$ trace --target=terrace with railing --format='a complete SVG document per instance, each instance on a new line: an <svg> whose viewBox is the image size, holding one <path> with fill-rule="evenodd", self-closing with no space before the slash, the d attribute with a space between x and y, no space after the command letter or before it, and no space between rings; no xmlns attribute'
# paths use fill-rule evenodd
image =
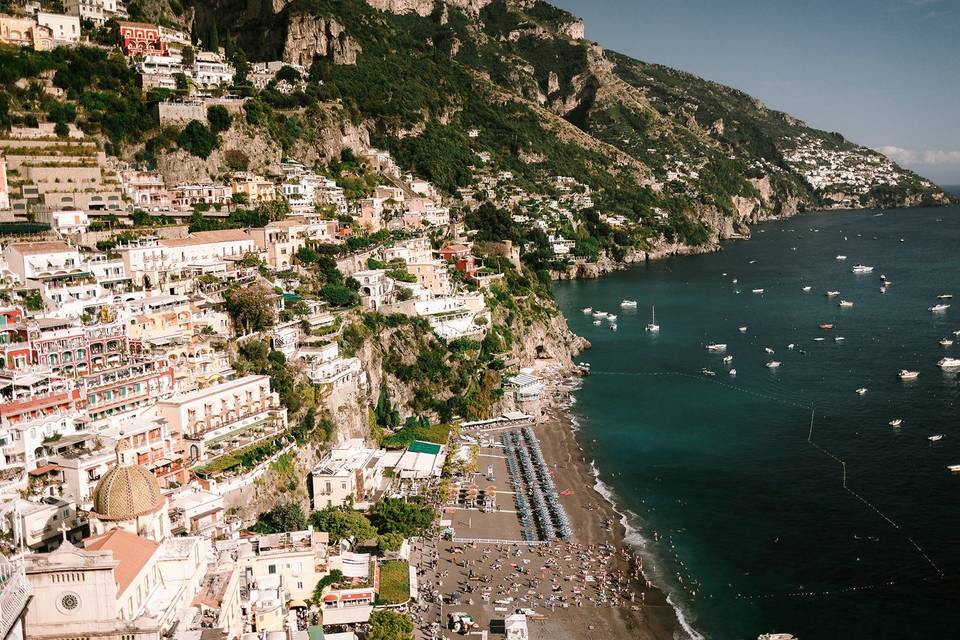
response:
<svg viewBox="0 0 960 640"><path fill-rule="evenodd" d="M31 597L31 587L26 577L22 560L18 559L11 560L0 556L0 637L6 638L22 614Z"/></svg>

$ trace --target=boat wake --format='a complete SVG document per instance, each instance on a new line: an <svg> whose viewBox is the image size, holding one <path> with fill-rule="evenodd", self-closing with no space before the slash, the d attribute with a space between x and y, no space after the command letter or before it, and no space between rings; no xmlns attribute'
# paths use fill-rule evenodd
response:
<svg viewBox="0 0 960 640"><path fill-rule="evenodd" d="M625 528L624 542L635 549L647 565L655 568L649 573L656 579L653 584L663 591L666 596L666 601L674 610L679 624L688 640L705 640L705 636L695 630L681 605L674 599L674 595L664 580L655 578L663 578L655 569L657 561L649 547L649 543L631 521L640 517L636 514L626 509L621 511L617 504L614 491L599 478L599 471L594 460L590 461L589 469L595 480L593 487L604 499L620 517L620 524ZM642 574L647 575L646 568Z"/></svg>

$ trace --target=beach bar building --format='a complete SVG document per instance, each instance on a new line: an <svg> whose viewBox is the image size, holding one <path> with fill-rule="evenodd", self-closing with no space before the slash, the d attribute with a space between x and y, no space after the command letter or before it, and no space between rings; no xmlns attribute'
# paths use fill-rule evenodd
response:
<svg viewBox="0 0 960 640"><path fill-rule="evenodd" d="M522 372L517 375L507 379L504 383L505 388L513 391L515 396L516 400L521 402L526 401L536 400L540 398L543 391L543 387L540 378L528 372Z"/></svg>

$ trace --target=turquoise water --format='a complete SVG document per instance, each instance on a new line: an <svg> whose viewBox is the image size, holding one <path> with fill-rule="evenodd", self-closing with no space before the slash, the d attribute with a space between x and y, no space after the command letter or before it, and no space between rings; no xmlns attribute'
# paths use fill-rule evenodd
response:
<svg viewBox="0 0 960 640"><path fill-rule="evenodd" d="M960 464L960 388L956 374L945 373L935 364L946 355L960 357L960 342L946 349L937 342L960 328L960 207L814 214L756 227L752 241L727 244L721 253L660 261L598 279L556 284L555 293L572 329L594 343L580 358L593 368L576 395L581 437L617 503L645 543L648 565L696 631L709 638L755 638L765 632L790 632L805 640L824 638L919 638L960 636L960 608L954 606L960 565L960 476L947 472L947 465ZM619 331L613 332L579 311L587 306L617 313ZM721 355L706 351L705 343L724 342L738 375L730 377ZM940 293L957 294L945 314L928 312ZM903 383L896 374L902 367L920 371L919 380ZM660 334L643 331L654 303ZM850 267L859 262L876 267L872 274L853 274ZM635 312L619 308L623 297L639 301ZM894 283L881 294L881 273ZM852 308L839 308L839 299L855 302ZM764 366L773 359L783 362L776 370ZM819 323L834 323L833 331L820 330ZM840 290L838 298L826 298L826 290ZM703 367L717 372L715 378L702 375ZM901 417L899 429L887 424Z"/></svg>

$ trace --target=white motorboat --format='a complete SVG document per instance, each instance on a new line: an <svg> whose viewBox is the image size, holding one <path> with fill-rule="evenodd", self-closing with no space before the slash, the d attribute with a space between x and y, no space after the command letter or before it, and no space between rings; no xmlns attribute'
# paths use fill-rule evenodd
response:
<svg viewBox="0 0 960 640"><path fill-rule="evenodd" d="M618 325L615 323L614 323L610 325L610 330L613 331L617 331Z"/></svg>
<svg viewBox="0 0 960 640"><path fill-rule="evenodd" d="M724 343L711 343L706 345L706 350L716 352L725 351L728 346Z"/></svg>
<svg viewBox="0 0 960 640"><path fill-rule="evenodd" d="M837 336L834 338L835 342L841 342L845 340L845 337L841 336Z"/></svg>
<svg viewBox="0 0 960 640"><path fill-rule="evenodd" d="M715 372L709 369L705 368L704 367L701 371L702 374L706 376L711 377L716 376Z"/></svg>
<svg viewBox="0 0 960 640"><path fill-rule="evenodd" d="M887 287L885 286L881 286L880 288L880 292L884 295L887 291Z"/></svg>
<svg viewBox="0 0 960 640"><path fill-rule="evenodd" d="M956 473L960 472L960 465L950 465L946 467L950 472Z"/></svg>
<svg viewBox="0 0 960 640"><path fill-rule="evenodd" d="M592 315L593 315L594 318L603 318L607 316L607 313L603 311L594 311Z"/></svg>
<svg viewBox="0 0 960 640"><path fill-rule="evenodd" d="M821 337L815 337L813 340L817 342L821 342L825 341L825 338Z"/></svg>
<svg viewBox="0 0 960 640"><path fill-rule="evenodd" d="M765 347L765 352L769 354L773 354L775 350L769 347Z"/></svg>
<svg viewBox="0 0 960 640"><path fill-rule="evenodd" d="M837 255L836 258L836 260L841 261L846 260L848 256L844 255Z"/></svg>
<svg viewBox="0 0 960 640"><path fill-rule="evenodd" d="M947 357L942 359L936 364L943 369L955 369L960 368L960 358Z"/></svg>
<svg viewBox="0 0 960 640"><path fill-rule="evenodd" d="M947 293L943 293L945 294L940 294L936 297L941 300L946 299L952 299L954 295Z"/></svg>
<svg viewBox="0 0 960 640"><path fill-rule="evenodd" d="M735 368L731 368L728 373L729 373L730 376L735 376L737 375L737 371Z"/></svg>
<svg viewBox="0 0 960 640"><path fill-rule="evenodd" d="M898 418L891 420L888 424L893 427L900 427L902 423L902 419Z"/></svg>
<svg viewBox="0 0 960 640"><path fill-rule="evenodd" d="M591 314L593 311L592 307L586 307L582 309L582 312L585 314Z"/></svg>
<svg viewBox="0 0 960 640"><path fill-rule="evenodd" d="M812 290L812 287L810 286L804 286L802 289L803 292L808 292Z"/></svg>
<svg viewBox="0 0 960 640"><path fill-rule="evenodd" d="M941 304L943 303L932 306L928 310L934 313L943 312L950 308L951 304Z"/></svg>
<svg viewBox="0 0 960 640"><path fill-rule="evenodd" d="M733 361L733 357L732 355L728 355L723 358L723 362L727 364L728 364Z"/></svg>
<svg viewBox="0 0 960 640"><path fill-rule="evenodd" d="M747 326L741 326L737 329L742 333L746 333L746 332L748 328Z"/></svg>
<svg viewBox="0 0 960 640"><path fill-rule="evenodd" d="M765 366L770 369L774 369L778 368L781 364L781 362L777 361L769 361L771 362L767 362Z"/></svg>
<svg viewBox="0 0 960 640"><path fill-rule="evenodd" d="M949 338L944 338L939 341L940 345L944 347L949 347L953 345L955 341Z"/></svg>
<svg viewBox="0 0 960 640"><path fill-rule="evenodd" d="M841 292L837 291L828 290L825 295L829 298L832 297L838 296Z"/></svg>
<svg viewBox="0 0 960 640"><path fill-rule="evenodd" d="M618 316L613 314L607 314L607 315L606 319L611 322L615 322L617 320Z"/></svg>
<svg viewBox="0 0 960 640"><path fill-rule="evenodd" d="M791 343L787 345L788 350L789 349L792 350L795 348L795 344L793 343Z"/></svg>
<svg viewBox="0 0 960 640"><path fill-rule="evenodd" d="M869 273L873 271L874 267L861 264L858 264L853 267L851 271L854 273Z"/></svg>
<svg viewBox="0 0 960 640"><path fill-rule="evenodd" d="M624 299L626 300L622 300L620 304L621 308L633 308L633 309L637 308L637 300L628 300Z"/></svg>
<svg viewBox="0 0 960 640"><path fill-rule="evenodd" d="M932 442L936 442L942 440L944 436L942 435L944 434L936 434L931 436L930 437L929 435L928 440Z"/></svg>
<svg viewBox="0 0 960 640"><path fill-rule="evenodd" d="M955 330L953 333L954 336L960 337L960 330Z"/></svg>
<svg viewBox="0 0 960 640"><path fill-rule="evenodd" d="M920 372L903 369L898 373L898 377L902 380L914 380L918 378Z"/></svg>
<svg viewBox="0 0 960 640"><path fill-rule="evenodd" d="M762 288L754 288L756 289L752 289L752 293L757 294L762 294L764 293L764 289Z"/></svg>
<svg viewBox="0 0 960 640"><path fill-rule="evenodd" d="M601 320L598 319L593 321L593 324L598 326L601 325Z"/></svg>
<svg viewBox="0 0 960 640"><path fill-rule="evenodd" d="M867 388L858 388L856 391L857 394L862 396L866 394L868 390Z"/></svg>
<svg viewBox="0 0 960 640"><path fill-rule="evenodd" d="M737 278L733 278L732 281L733 284L737 284L738 283L738 279Z"/></svg>
<svg viewBox="0 0 960 640"><path fill-rule="evenodd" d="M646 325L646 331L655 332L659 332L660 326L656 323L655 316L655 307L652 307L652 315L651 322Z"/></svg>
<svg viewBox="0 0 960 640"><path fill-rule="evenodd" d="M845 300L841 300L838 306L842 308L849 308L854 306L854 303L850 301Z"/></svg>

